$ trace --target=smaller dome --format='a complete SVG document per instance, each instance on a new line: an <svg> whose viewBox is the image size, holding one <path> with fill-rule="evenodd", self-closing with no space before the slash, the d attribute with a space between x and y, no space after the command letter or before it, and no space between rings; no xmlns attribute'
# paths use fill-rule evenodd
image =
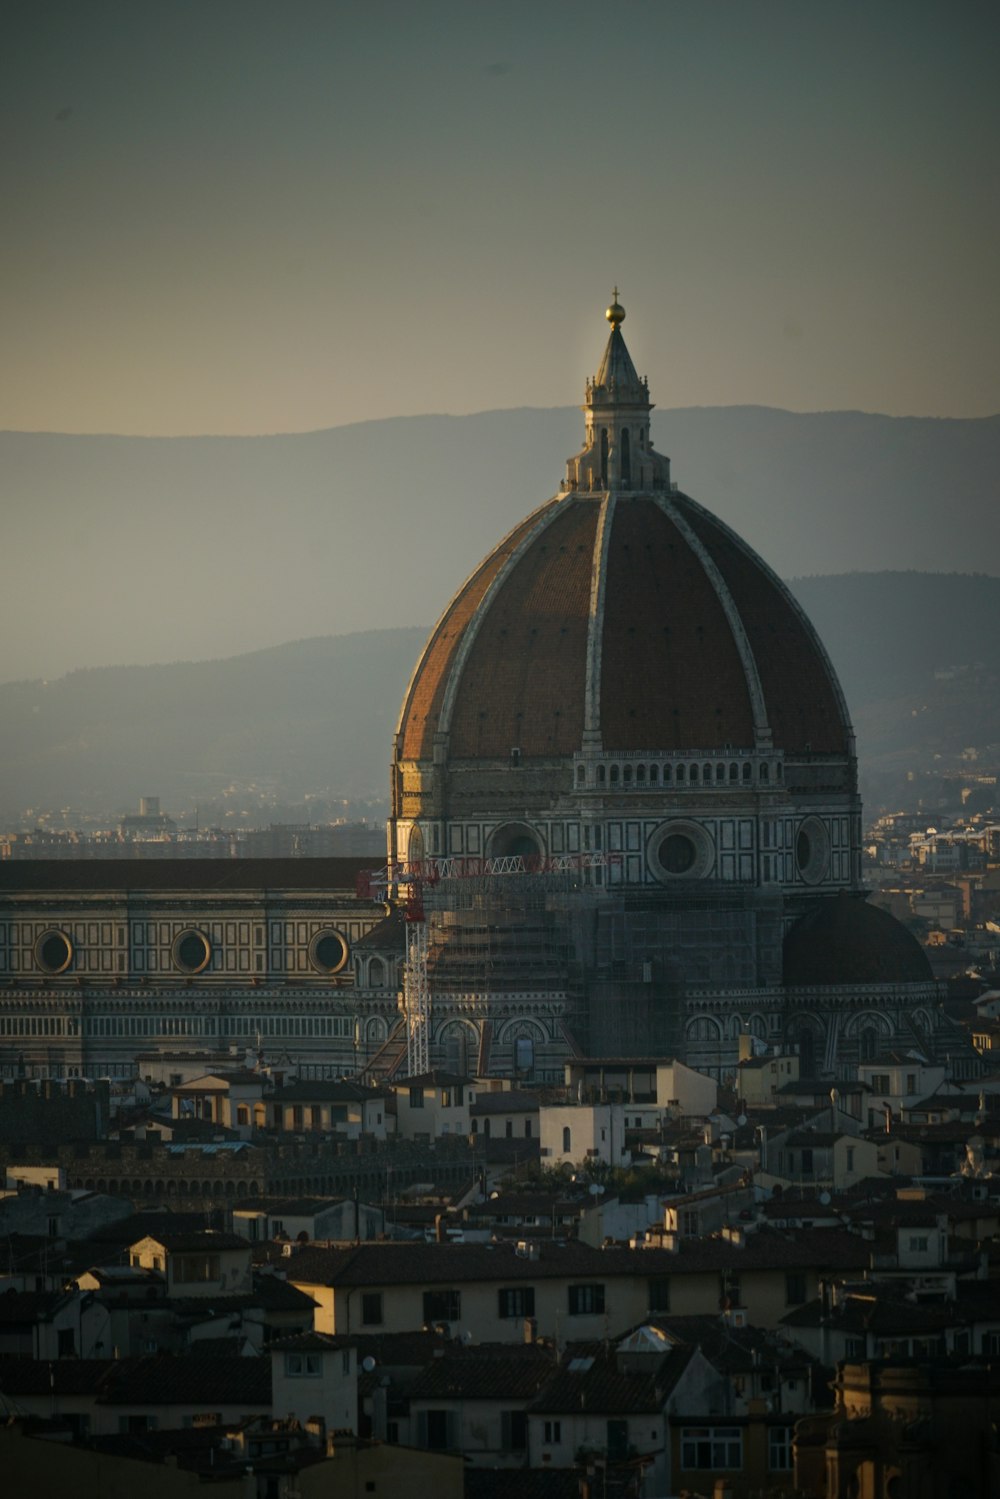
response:
<svg viewBox="0 0 1000 1499"><path fill-rule="evenodd" d="M844 892L822 901L798 920L784 939L783 982L790 987L822 985L925 983L934 979L928 960L916 938L894 916L859 897Z"/></svg>

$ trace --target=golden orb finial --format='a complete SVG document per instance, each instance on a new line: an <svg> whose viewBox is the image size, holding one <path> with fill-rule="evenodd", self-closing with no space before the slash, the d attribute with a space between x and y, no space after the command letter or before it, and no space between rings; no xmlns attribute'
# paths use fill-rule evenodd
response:
<svg viewBox="0 0 1000 1499"><path fill-rule="evenodd" d="M607 321L611 324L613 329L617 329L624 320L626 315L624 307L619 303L618 299L619 293L616 285L613 291L613 300L606 310L605 314Z"/></svg>

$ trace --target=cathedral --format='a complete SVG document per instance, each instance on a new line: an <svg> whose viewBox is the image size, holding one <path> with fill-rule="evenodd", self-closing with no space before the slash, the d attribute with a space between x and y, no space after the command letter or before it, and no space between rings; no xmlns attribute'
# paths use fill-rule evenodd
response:
<svg viewBox="0 0 1000 1499"><path fill-rule="evenodd" d="M394 751L390 858L414 864L441 856L493 860L517 853L539 868L554 856L599 854L572 887L554 877L448 880L435 895L427 969L438 1059L489 1058L505 1072L518 1071L517 1052L545 1069L569 1048L593 1055L673 1054L720 1076L737 1062L741 1035L800 1049L804 1072L827 1073L894 1040L931 1045L937 992L919 943L888 915L866 903L861 883L861 813L853 732L842 691L822 644L790 591L740 537L682 490L650 438L650 395L626 348L617 294L606 314L611 331L597 371L585 388L583 449L569 460L559 492L512 530L460 588L426 644L403 702Z"/></svg>
<svg viewBox="0 0 1000 1499"><path fill-rule="evenodd" d="M393 747L387 886L355 885L365 860L174 861L168 866L18 864L0 872L0 1074L130 1076L145 1056L187 1048L217 1059L249 1047L281 1052L306 1075L385 1074L411 1060L530 1081L559 1081L570 1056L675 1056L724 1078L748 1047L796 1047L804 1074L832 1076L894 1043L933 1051L939 1022L936 985L917 940L864 897L855 742L843 694L823 646L791 592L738 535L680 488L650 437L651 398L622 337L625 312L616 295L606 313L610 331L596 375L585 384L583 449L569 460L558 492L514 528L462 584L429 637L404 696Z"/></svg>

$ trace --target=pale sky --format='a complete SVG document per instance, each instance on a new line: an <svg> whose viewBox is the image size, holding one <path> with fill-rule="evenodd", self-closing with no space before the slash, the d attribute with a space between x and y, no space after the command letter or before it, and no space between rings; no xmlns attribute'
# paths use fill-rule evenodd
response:
<svg viewBox="0 0 1000 1499"><path fill-rule="evenodd" d="M0 59L3 338L0 353L0 428L141 434L296 432L391 415L571 404L600 356L603 308L616 281L629 314L624 333L659 407L753 402L802 410L856 408L893 414L979 416L1000 410L1000 173L1000 9L993 0L629 0L512 0L490 7L472 0L66 0L21 0L5 10Z"/></svg>

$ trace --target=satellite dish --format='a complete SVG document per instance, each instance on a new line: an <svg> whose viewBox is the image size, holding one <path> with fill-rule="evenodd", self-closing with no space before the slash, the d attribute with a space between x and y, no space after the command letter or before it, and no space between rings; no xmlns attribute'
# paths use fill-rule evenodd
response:
<svg viewBox="0 0 1000 1499"><path fill-rule="evenodd" d="M820 1195L818 1199L821 1205L828 1206L832 1200L829 1191L824 1190Z"/></svg>
<svg viewBox="0 0 1000 1499"><path fill-rule="evenodd" d="M606 1189L602 1184L594 1182L587 1188L590 1195L596 1198L598 1196L603 1195Z"/></svg>
<svg viewBox="0 0 1000 1499"><path fill-rule="evenodd" d="M740 1114L737 1119L737 1124L740 1128L744 1128L748 1122L748 1117L744 1114Z"/></svg>
<svg viewBox="0 0 1000 1499"><path fill-rule="evenodd" d="M370 1373L376 1368L376 1362L375 1358L369 1355L363 1360L362 1367L365 1373Z"/></svg>

